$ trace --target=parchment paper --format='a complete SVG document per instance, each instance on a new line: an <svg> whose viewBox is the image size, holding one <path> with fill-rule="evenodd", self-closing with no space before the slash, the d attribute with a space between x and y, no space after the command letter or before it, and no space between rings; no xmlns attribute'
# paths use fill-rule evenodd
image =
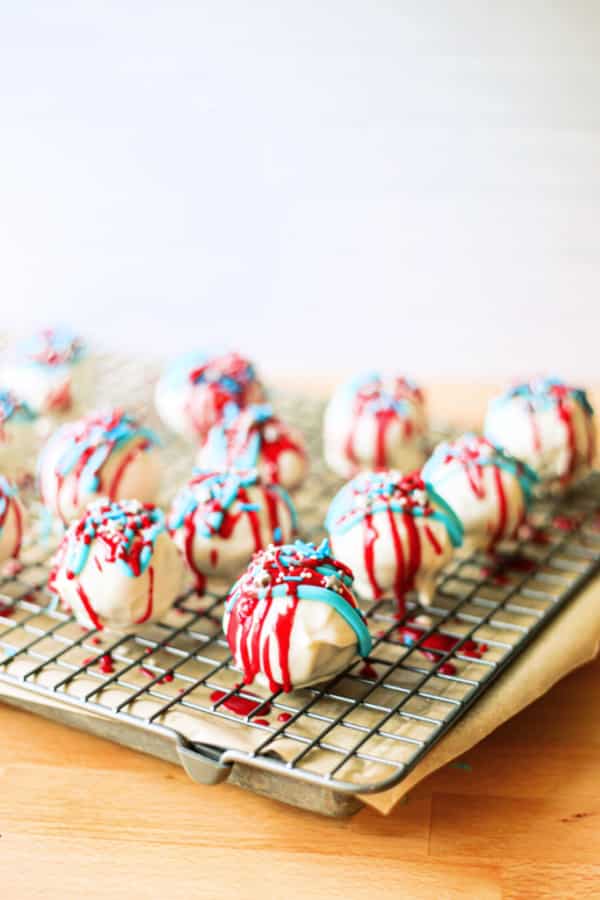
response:
<svg viewBox="0 0 600 900"><path fill-rule="evenodd" d="M406 793L429 774L468 750L505 721L542 695L570 671L594 659L600 647L600 580L596 578L542 633L414 770L410 775L394 788L377 794L359 794L361 800L384 814L388 814ZM241 728L234 723L194 710L178 709L162 716L158 721L180 732L191 740L249 752L265 740L265 733L262 729ZM338 776L361 783L380 780L393 773L375 762L352 760ZM311 750L303 764L313 772L325 772L331 767L331 757L326 750ZM375 736L366 750L378 755L394 754L398 759L398 741ZM301 749L295 740L280 739L272 742L270 749L285 759L291 759ZM386 731L418 737L421 725L403 720L386 726ZM302 736L312 736L322 728L322 723L302 716L293 731ZM146 717L158 708L159 701L141 699L132 703L127 710ZM356 741L356 732L338 728L327 737L332 743L343 748L345 741ZM69 686L69 693L83 695L98 683L88 676L80 678ZM123 691L113 687L102 692L101 699L104 704L115 706L125 698ZM49 666L41 677L46 687L64 677L65 669ZM210 690L201 686L193 692L193 702L210 704ZM1 683L0 693L23 697L28 695L22 688ZM15 674L23 674L27 666L26 660L17 659L6 668ZM368 709L357 711L357 723L371 726ZM318 711L333 716L338 712L331 700L328 705ZM305 700L300 691L289 701L300 706ZM46 702L54 705L61 701L48 697Z"/></svg>

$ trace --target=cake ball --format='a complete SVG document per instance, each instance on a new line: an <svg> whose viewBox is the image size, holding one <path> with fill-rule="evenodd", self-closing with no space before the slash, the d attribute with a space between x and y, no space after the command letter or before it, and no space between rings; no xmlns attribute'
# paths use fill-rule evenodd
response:
<svg viewBox="0 0 600 900"><path fill-rule="evenodd" d="M432 488L451 506L462 522L465 535L465 546L469 549L493 549L501 540L515 536L525 518L537 477L529 467L482 437L469 433L454 441L439 444L423 468L422 476L427 485Z"/></svg>
<svg viewBox="0 0 600 900"><path fill-rule="evenodd" d="M157 496L161 473L161 461L156 438L150 430L140 426L134 418L118 409L94 413L77 421L63 425L50 438L41 453L38 468L40 491L45 506L66 523L80 516L91 501L101 496L110 500L135 499L143 503L154 501Z"/></svg>
<svg viewBox="0 0 600 900"><path fill-rule="evenodd" d="M291 492L299 487L307 474L308 458L303 439L299 431L285 424L274 414L271 406L267 404L254 404L241 411L230 422L217 425L210 430L206 444L200 449L197 459L198 466L206 470L217 470L230 467L248 470L256 468L263 479L268 482L278 484Z"/></svg>
<svg viewBox="0 0 600 900"><path fill-rule="evenodd" d="M36 435L35 430L37 417L31 408L11 391L0 389L0 471L6 476L13 479L18 479L26 472L28 462L33 456Z"/></svg>
<svg viewBox="0 0 600 900"><path fill-rule="evenodd" d="M18 496L16 487L5 477L0 474L0 563L12 558L17 558L20 552L25 522L25 513Z"/></svg>
<svg viewBox="0 0 600 900"><path fill-rule="evenodd" d="M363 469L376 469L395 468L408 472L420 467L424 459L422 446L427 428L424 398L420 389L405 378L398 376L384 376L378 373L369 373L357 377L339 387L329 402L324 418L324 450L326 460L331 469L344 478L350 477Z"/></svg>
<svg viewBox="0 0 600 900"><path fill-rule="evenodd" d="M68 412L81 402L88 386L89 360L83 342L74 332L66 328L42 329L18 344L11 358L6 364L2 373L2 381L38 415L57 414Z"/></svg>
<svg viewBox="0 0 600 900"><path fill-rule="evenodd" d="M353 570L357 592L366 598L377 600L385 596L397 598L399 615L403 613L405 594L413 589L417 591L421 603L430 604L434 591L435 579L441 569L452 557L454 548L462 543L462 526L452 509L416 474L403 477L398 471L362 472L343 487L333 500L326 517L326 526L334 554Z"/></svg>
<svg viewBox="0 0 600 900"><path fill-rule="evenodd" d="M344 670L358 654L364 657L370 652L372 642L366 623L352 590L352 573L344 564L333 558L326 540L318 547L311 543L297 542L279 547L271 546L254 557L248 569L234 585L226 601L223 628L236 665L242 669L245 685L255 681L267 685L271 691L285 691L327 680Z"/></svg>
<svg viewBox="0 0 600 900"><path fill-rule="evenodd" d="M295 536L297 526L296 513L292 500L281 486L261 481L257 471L230 470L216 473L196 471L191 479L175 498L168 521L170 531L196 581L197 590L226 591L247 565L254 554L270 544L283 544Z"/></svg>
<svg viewBox="0 0 600 900"><path fill-rule="evenodd" d="M167 427L189 440L203 445L211 427L235 416L239 409L253 403L258 403L265 399L265 392L250 362L236 353L229 353L219 356L211 357L204 353L197 352L185 355L174 361L158 381L155 392L155 404L159 415Z"/></svg>
<svg viewBox="0 0 600 900"><path fill-rule="evenodd" d="M181 590L185 570L177 550L168 533L163 512L152 504L143 504L135 500L112 502L97 500L90 504L80 519L70 525L63 538L56 555L48 586L74 614L82 626L98 629L105 627L129 629L160 618L170 607Z"/></svg>
<svg viewBox="0 0 600 900"><path fill-rule="evenodd" d="M485 424L485 433L489 440L525 462L537 473L543 488L559 492L573 484L591 469L595 452L595 429L593 409L584 390L572 387L555 378L544 378L514 386L490 402Z"/></svg>

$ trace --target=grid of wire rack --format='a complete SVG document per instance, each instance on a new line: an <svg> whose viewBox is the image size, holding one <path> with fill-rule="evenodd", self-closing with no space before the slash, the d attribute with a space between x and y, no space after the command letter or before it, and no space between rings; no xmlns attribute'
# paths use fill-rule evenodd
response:
<svg viewBox="0 0 600 900"><path fill-rule="evenodd" d="M409 599L404 620L397 619L394 600L362 604L374 641L369 660L356 662L331 682L287 694L266 694L241 687L221 629L222 599L211 595L199 597L191 588L180 597L166 618L135 635L84 630L51 600L45 588L55 537L31 540L23 552L23 569L0 579L0 680L121 722L177 739L193 749L207 722L226 736L216 752L222 764L238 761L345 792L357 793L383 790L402 780L554 617L600 569L600 473L594 473L567 498L537 502L528 533L520 540L504 544L493 561L484 556L458 557L442 574L433 604L425 610ZM319 454L321 406L308 399L279 397L277 402L284 414L304 430L315 462L310 482L297 498L301 521L305 521L305 536L318 537L324 510L339 482L326 471ZM149 413L148 377L140 383L123 376L124 365L105 363L104 395L119 403L125 392L129 406ZM170 493L192 464L183 445L165 442Z"/></svg>

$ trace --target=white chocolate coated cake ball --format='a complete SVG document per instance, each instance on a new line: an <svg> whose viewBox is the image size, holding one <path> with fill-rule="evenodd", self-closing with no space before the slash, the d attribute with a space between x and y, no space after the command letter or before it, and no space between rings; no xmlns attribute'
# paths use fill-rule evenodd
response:
<svg viewBox="0 0 600 900"><path fill-rule="evenodd" d="M11 391L0 389L0 473L13 480L17 480L25 475L33 461L35 447L37 440L36 430L37 416L27 405Z"/></svg>
<svg viewBox="0 0 600 900"><path fill-rule="evenodd" d="M110 500L134 499L144 503L156 501L162 469L157 440L151 431L139 425L133 417L118 408L96 413L59 427L45 445L39 458L38 471L41 496L46 507L66 523L80 516L91 501L104 496Z"/></svg>
<svg viewBox="0 0 600 900"><path fill-rule="evenodd" d="M26 520L26 515L18 496L17 488L0 474L0 563L12 558L17 559L20 552Z"/></svg>
<svg viewBox="0 0 600 900"><path fill-rule="evenodd" d="M529 465L538 474L543 488L558 492L566 489L590 471L595 454L596 436L593 409L584 390L567 385L559 379L543 378L514 386L489 404L485 425L485 433L489 440Z"/></svg>
<svg viewBox="0 0 600 900"><path fill-rule="evenodd" d="M248 471L230 470L217 473L198 471L175 498L168 522L174 540L196 580L197 590L226 591L249 563L253 554L271 544L284 544L295 536L297 525L295 508L287 492L279 486L262 481L256 470Z"/></svg>
<svg viewBox="0 0 600 900"><path fill-rule="evenodd" d="M238 410L252 403L261 403L265 398L265 392L251 363L236 353L229 353L212 357L200 351L181 356L169 366L158 381L155 391L155 403L158 414L167 427L183 437L200 445L204 443L211 428L216 424L229 420L237 414Z"/></svg>
<svg viewBox="0 0 600 900"><path fill-rule="evenodd" d="M299 431L285 424L274 414L271 406L267 404L254 404L239 412L230 422L214 426L209 433L207 442L198 452L197 463L200 469L215 471L228 468L246 470L257 469L260 475L266 482L277 484L290 491L297 489L305 479L308 469L308 458L303 439Z"/></svg>
<svg viewBox="0 0 600 900"><path fill-rule="evenodd" d="M398 471L362 472L341 489L332 502L327 515L326 524L333 553L354 572L356 590L360 596L374 600L384 597L395 597L399 604L399 613L403 613L405 595L412 590L417 591L421 603L429 604L433 596L436 576L452 557L454 548L462 543L462 527L453 510L424 483L418 474L403 477Z"/></svg>
<svg viewBox="0 0 600 900"><path fill-rule="evenodd" d="M163 512L153 505L128 500L113 503L98 500L90 505L82 517L68 528L58 549L48 586L74 614L79 623L88 628L101 629L105 627L134 630L146 623L160 619L171 606L182 588L185 570L177 550L168 533Z"/></svg>
<svg viewBox="0 0 600 900"><path fill-rule="evenodd" d="M439 444L423 468L422 475L425 482L452 507L463 525L466 549L493 549L500 541L514 536L525 519L537 478L534 472L525 464L506 453L484 438L469 433L454 441Z"/></svg>
<svg viewBox="0 0 600 900"><path fill-rule="evenodd" d="M326 461L331 469L346 479L361 470L394 468L406 472L418 469L424 460L423 443L428 429L424 399L421 390L405 378L398 376L385 376L379 373L368 373L359 376L338 387L327 406L324 421L324 449Z"/></svg>
<svg viewBox="0 0 600 900"><path fill-rule="evenodd" d="M223 626L235 663L242 671L245 685L256 681L269 687L270 691L284 691L324 681L343 671L357 655L367 656L371 648L371 636L352 590L352 575L349 569L333 557L326 542L319 546L298 541L294 544L268 548L254 557L248 569L233 587L226 602Z"/></svg>
<svg viewBox="0 0 600 900"><path fill-rule="evenodd" d="M0 373L0 381L11 390L37 415L59 415L81 409L85 404L90 387L91 362L82 340L68 328L42 329L19 343Z"/></svg>

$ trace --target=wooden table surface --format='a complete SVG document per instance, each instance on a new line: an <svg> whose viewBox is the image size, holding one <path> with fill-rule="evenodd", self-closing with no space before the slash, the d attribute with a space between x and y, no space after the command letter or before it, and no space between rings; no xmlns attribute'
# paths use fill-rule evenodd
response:
<svg viewBox="0 0 600 900"><path fill-rule="evenodd" d="M180 768L0 705L0 896L19 900L87 898L212 898L345 898L491 898L600 897L600 664L598 660L567 677L547 695L498 730L460 760L429 777L387 819L366 808L348 821L330 820L257 797L232 786L203 787L193 784ZM460 409L462 421L475 421L487 389L454 391L440 386L432 391L434 411Z"/></svg>

